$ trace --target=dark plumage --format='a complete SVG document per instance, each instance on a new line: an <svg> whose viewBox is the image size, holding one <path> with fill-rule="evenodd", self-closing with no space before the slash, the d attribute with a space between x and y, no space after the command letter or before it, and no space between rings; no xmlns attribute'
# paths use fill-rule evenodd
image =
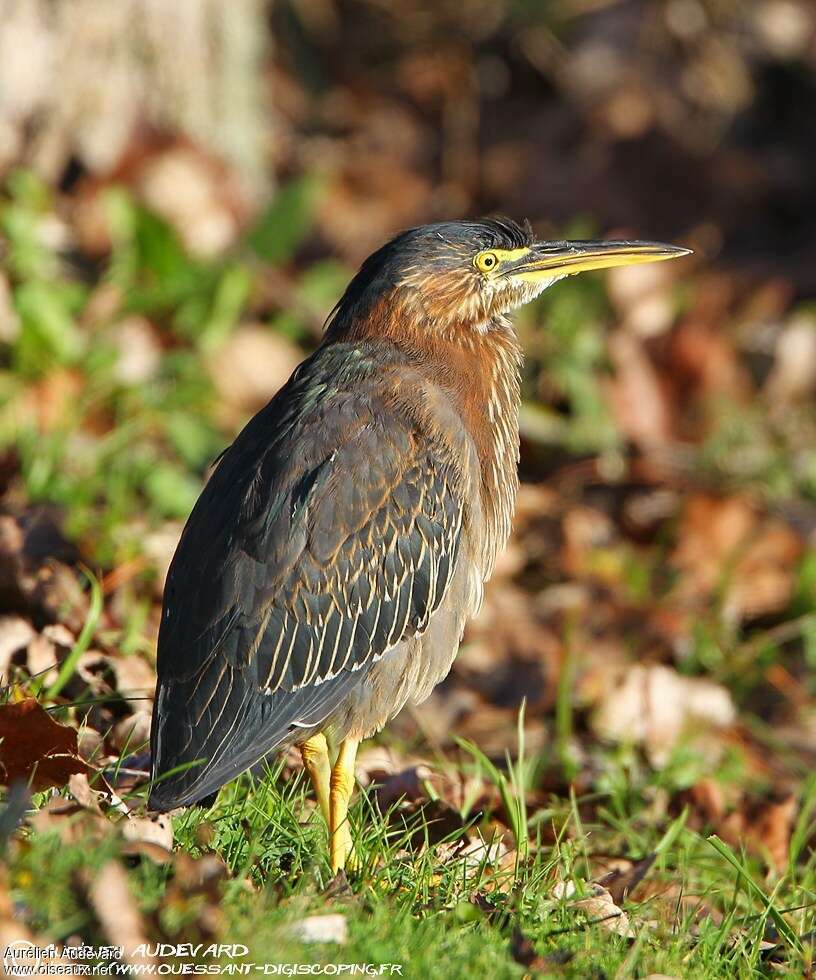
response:
<svg viewBox="0 0 816 980"><path fill-rule="evenodd" d="M153 806L186 804L208 794L285 740L293 728L319 725L366 668L409 633L423 632L446 590L458 547L463 507L456 491L455 463L423 441L415 426L389 406L385 384L401 363L394 350L335 343L312 356L273 401L250 422L222 458L189 519L168 576L159 647L159 697L154 749L156 760L209 760L157 785L150 800Z"/></svg>
<svg viewBox="0 0 816 980"><path fill-rule="evenodd" d="M351 783L333 777L351 763L357 742L382 726L407 700L422 700L451 667L466 619L480 604L482 586L509 531L516 486L520 351L505 313L565 273L553 266L553 255L573 263L592 246L536 246L529 228L504 219L436 224L404 232L365 261L330 317L324 341L224 453L187 522L167 579L158 651L158 680L151 742L154 781L149 804L160 810L208 798L224 783L286 744L301 743L323 805L327 794L324 732L348 747L332 778L332 806L347 803ZM333 824L332 865L341 867L349 848ZM614 254L643 255L645 246L625 242Z"/></svg>

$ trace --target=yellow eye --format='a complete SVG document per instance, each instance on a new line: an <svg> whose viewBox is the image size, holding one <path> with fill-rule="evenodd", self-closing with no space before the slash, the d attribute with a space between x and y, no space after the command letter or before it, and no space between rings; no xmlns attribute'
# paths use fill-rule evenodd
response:
<svg viewBox="0 0 816 980"><path fill-rule="evenodd" d="M474 260L475 265L478 270L484 273L488 273L495 269L498 264L498 258L495 253L488 251L477 255Z"/></svg>

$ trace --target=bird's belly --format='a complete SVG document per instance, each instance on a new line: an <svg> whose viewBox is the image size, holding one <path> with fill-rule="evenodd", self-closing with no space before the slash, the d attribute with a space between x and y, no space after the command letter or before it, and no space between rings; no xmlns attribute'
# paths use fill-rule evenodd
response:
<svg viewBox="0 0 816 980"><path fill-rule="evenodd" d="M482 576L475 563L463 555L457 563L446 597L432 616L424 633L420 636L408 638L389 651L361 677L361 681L330 719L326 727L336 741L348 737L364 739L378 731L408 703L417 704L425 700L434 688L449 672L456 655L467 619L477 611L482 598Z"/></svg>

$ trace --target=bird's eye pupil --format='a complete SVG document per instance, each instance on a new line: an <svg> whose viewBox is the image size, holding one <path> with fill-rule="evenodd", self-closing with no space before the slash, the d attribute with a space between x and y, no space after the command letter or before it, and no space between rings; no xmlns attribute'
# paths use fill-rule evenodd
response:
<svg viewBox="0 0 816 980"><path fill-rule="evenodd" d="M474 264L477 269L482 272L486 272L494 268L498 263L498 258L493 252L481 252L474 259Z"/></svg>

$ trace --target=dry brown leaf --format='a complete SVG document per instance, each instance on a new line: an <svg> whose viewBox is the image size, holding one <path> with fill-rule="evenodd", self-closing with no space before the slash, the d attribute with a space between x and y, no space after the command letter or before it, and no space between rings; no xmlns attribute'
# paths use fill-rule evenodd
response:
<svg viewBox="0 0 816 980"><path fill-rule="evenodd" d="M118 656L111 659L110 665L114 673L117 693L126 699L131 698L135 699L147 696L151 698L155 690L156 678L155 668L139 656L135 654Z"/></svg>
<svg viewBox="0 0 816 980"><path fill-rule="evenodd" d="M75 773L69 778L68 787L71 794L80 806L96 814L102 815L102 811L99 800L100 794L91 788L87 775L84 773Z"/></svg>
<svg viewBox="0 0 816 980"><path fill-rule="evenodd" d="M561 561L564 570L571 578L596 577L598 571L597 564L592 558L601 549L607 549L616 542L616 533L613 523L606 514L594 508L579 505L569 509L564 516L562 522L563 543Z"/></svg>
<svg viewBox="0 0 816 980"><path fill-rule="evenodd" d="M123 857L132 858L147 858L155 864L162 865L167 864L173 861L173 852L152 841L137 840L124 842L120 850Z"/></svg>
<svg viewBox="0 0 816 980"><path fill-rule="evenodd" d="M735 556L736 550L746 542L757 526L758 516L755 509L743 498L734 496L722 498L704 494L694 494L687 498L683 506L677 531L677 545L671 559L672 563L683 575L683 589L692 589L697 593L709 593L719 584L726 563Z"/></svg>
<svg viewBox="0 0 816 980"><path fill-rule="evenodd" d="M425 787L426 781L430 780L433 774L431 769L425 765L417 765L393 774L380 781L376 791L376 799L379 807L383 813L394 804L401 801L412 802L428 798L428 793Z"/></svg>
<svg viewBox="0 0 816 980"><path fill-rule="evenodd" d="M89 763L100 765L100 759L104 752L104 739L100 732L86 725L82 725L78 731L78 754Z"/></svg>
<svg viewBox="0 0 816 980"><path fill-rule="evenodd" d="M140 751L149 741L151 722L151 713L144 709L138 709L116 724L110 739L110 744L121 753L131 754Z"/></svg>
<svg viewBox="0 0 816 980"><path fill-rule="evenodd" d="M291 937L305 943L330 943L345 944L348 939L348 929L346 917L341 914L313 915L288 925L287 931Z"/></svg>
<svg viewBox="0 0 816 980"><path fill-rule="evenodd" d="M264 406L286 381L302 359L302 351L291 341L261 325L245 325L237 329L209 359L208 366L215 385L225 408L236 414L253 412Z"/></svg>
<svg viewBox="0 0 816 980"><path fill-rule="evenodd" d="M357 756L356 767L357 778L361 785L365 787L374 782L381 784L390 776L399 772L406 767L404 757L398 754L394 748L377 744L363 746Z"/></svg>
<svg viewBox="0 0 816 980"><path fill-rule="evenodd" d="M56 832L63 843L72 844L100 839L110 832L111 824L108 819L85 808L73 800L65 797L54 797L28 818L28 823L39 833Z"/></svg>
<svg viewBox="0 0 816 980"><path fill-rule="evenodd" d="M766 393L769 403L776 411L783 410L798 400L811 397L816 387L816 319L811 315L800 315L792 320L783 330L776 344L774 365L766 384Z"/></svg>
<svg viewBox="0 0 816 980"><path fill-rule="evenodd" d="M116 860L110 860L102 868L91 883L89 889L89 896L96 916L110 944L123 947L123 958L129 963L155 963L153 959L140 954L134 955L135 948L148 942L142 918L130 889L126 872Z"/></svg>
<svg viewBox="0 0 816 980"><path fill-rule="evenodd" d="M85 773L78 773L71 776L68 783L69 791L76 801L85 809L100 816L112 809L124 813L128 812L126 806L116 794L101 772L95 772L91 782Z"/></svg>
<svg viewBox="0 0 816 980"><path fill-rule="evenodd" d="M622 861L615 867L600 877L596 878L594 883L606 889L616 904L621 904L643 879L651 868L656 858L656 854L650 854L638 861Z"/></svg>
<svg viewBox="0 0 816 980"><path fill-rule="evenodd" d="M708 822L716 825L722 818L726 809L726 803L722 787L716 780L706 776L691 788L690 795L692 804L700 810Z"/></svg>
<svg viewBox="0 0 816 980"><path fill-rule="evenodd" d="M791 599L795 585L796 568L803 549L803 542L795 532L780 521L767 520L759 533L750 543L734 568L733 575L725 600L726 612L735 616L759 617L785 608Z"/></svg>
<svg viewBox="0 0 816 980"><path fill-rule="evenodd" d="M670 326L674 317L674 305L670 290L674 275L669 263L653 263L653 264L622 267L609 270L607 281L610 299L621 317L622 323L629 331L642 338L652 337L664 333Z"/></svg>
<svg viewBox="0 0 816 980"><path fill-rule="evenodd" d="M571 907L581 909L590 921L609 931L626 938L634 938L636 934L630 923L628 916L613 900L609 892L599 884L590 882L585 885L588 895L570 902ZM553 889L553 897L570 901L576 894L575 885L571 882L559 882Z"/></svg>
<svg viewBox="0 0 816 980"><path fill-rule="evenodd" d="M95 774L95 769L78 756L77 734L75 730L55 722L35 699L30 698L20 702L0 705L0 780L6 785L18 779L29 782L35 791L65 785L71 775L76 773Z"/></svg>
<svg viewBox="0 0 816 980"><path fill-rule="evenodd" d="M161 598L170 564L179 541L183 527L182 523L174 521L167 521L161 527L146 534L143 540L143 549L155 572L154 592L157 597Z"/></svg>
<svg viewBox="0 0 816 980"><path fill-rule="evenodd" d="M9 668L13 655L19 651L27 648L36 635L35 631L28 621L18 616L1 616L0 621L0 684L6 684L9 680Z"/></svg>
<svg viewBox="0 0 816 980"><path fill-rule="evenodd" d="M195 930L204 938L214 939L223 933L225 926L224 914L221 905L223 884L229 877L229 872L223 861L217 854L209 853L195 860L187 852L180 851L175 854L173 865L174 874L165 894L165 904L169 907L198 909L195 923L188 923L187 929Z"/></svg>
<svg viewBox="0 0 816 980"><path fill-rule="evenodd" d="M143 384L151 380L160 368L162 351L158 335L152 324L144 317L133 315L123 318L108 331L117 351L117 359L113 367L113 374L120 383L131 386Z"/></svg>
<svg viewBox="0 0 816 980"><path fill-rule="evenodd" d="M516 927L513 932L510 942L510 952L514 961L534 972L540 972L548 969L549 965L545 959L537 953L531 940Z"/></svg>
<svg viewBox="0 0 816 980"><path fill-rule="evenodd" d="M172 851L173 839L172 819L166 814L157 814L150 817L129 817L121 822L120 825L124 839L130 842L146 842L156 844L169 851Z"/></svg>
<svg viewBox="0 0 816 980"><path fill-rule="evenodd" d="M672 367L671 379L680 397L687 398L691 395L703 395L716 394L718 398L729 397L739 403L750 391L750 383L738 359L734 345L715 327L701 321L694 318L686 321L672 334L668 360Z"/></svg>
<svg viewBox="0 0 816 980"><path fill-rule="evenodd" d="M176 860L176 870L173 884L177 886L183 894L197 894L202 893L214 900L220 899L220 884L229 877L229 871L223 860L215 853L204 854L199 858L194 858L182 851L178 853Z"/></svg>
<svg viewBox="0 0 816 980"><path fill-rule="evenodd" d="M717 728L725 727L735 722L736 712L727 688L705 679L684 677L665 665L633 665L611 676L592 719L592 725L597 734L604 738L616 741L630 741L644 745L654 765L664 764L677 741L690 723Z"/></svg>
<svg viewBox="0 0 816 980"><path fill-rule="evenodd" d="M238 231L239 220L232 194L234 177L213 159L196 148L180 143L152 156L147 160L138 176L138 188L147 204L170 223L192 253L206 257L216 255L232 244Z"/></svg>
<svg viewBox="0 0 816 980"><path fill-rule="evenodd" d="M729 843L736 846L744 843L751 852L766 860L771 868L781 873L788 867L790 840L798 809L795 794L787 794L780 797L762 800L745 800L717 826L718 833Z"/></svg>
<svg viewBox="0 0 816 980"><path fill-rule="evenodd" d="M797 534L781 521L761 518L755 507L742 497L717 497L705 494L694 494L685 501L677 531L678 542L670 561L680 574L674 596L684 602L706 601L725 583L724 614L733 619L769 613L785 606L790 598L794 583L794 568L804 546Z"/></svg>
<svg viewBox="0 0 816 980"><path fill-rule="evenodd" d="M57 679L59 663L56 644L50 639L45 630L33 638L29 644L26 653L28 671L32 677L37 676L46 687Z"/></svg>
<svg viewBox="0 0 816 980"><path fill-rule="evenodd" d="M463 847L457 849L457 857L463 859L469 869L474 870L485 865L491 865L497 870L511 868L516 861L516 852L505 844L503 840L494 840L490 843L480 838L472 840Z"/></svg>
<svg viewBox="0 0 816 980"><path fill-rule="evenodd" d="M615 374L606 386L608 399L618 425L623 433L636 445L645 450L663 445L669 441L672 435L673 407L670 402L668 392L662 382L655 365L650 361L642 344L633 334L620 330L610 337L608 345Z"/></svg>

